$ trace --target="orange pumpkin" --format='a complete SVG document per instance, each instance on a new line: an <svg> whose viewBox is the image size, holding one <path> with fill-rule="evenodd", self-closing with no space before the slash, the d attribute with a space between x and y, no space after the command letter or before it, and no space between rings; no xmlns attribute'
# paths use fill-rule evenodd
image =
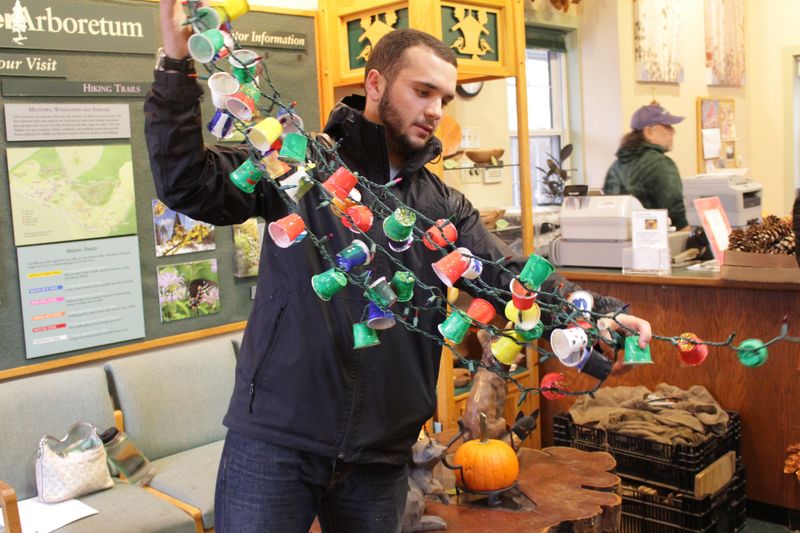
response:
<svg viewBox="0 0 800 533"><path fill-rule="evenodd" d="M466 442L457 451L454 459L456 466L455 474L457 486L462 489L477 492L488 492L506 489L513 485L516 481L519 473L519 463L515 452L509 445L499 439L486 439L486 414L480 413L481 438Z"/></svg>

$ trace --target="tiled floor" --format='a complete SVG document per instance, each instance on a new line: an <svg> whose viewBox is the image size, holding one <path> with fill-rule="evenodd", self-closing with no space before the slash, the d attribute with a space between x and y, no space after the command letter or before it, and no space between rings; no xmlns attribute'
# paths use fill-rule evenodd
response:
<svg viewBox="0 0 800 533"><path fill-rule="evenodd" d="M744 527L743 533L781 533L789 531L789 529L783 526L750 518L748 518Z"/></svg>

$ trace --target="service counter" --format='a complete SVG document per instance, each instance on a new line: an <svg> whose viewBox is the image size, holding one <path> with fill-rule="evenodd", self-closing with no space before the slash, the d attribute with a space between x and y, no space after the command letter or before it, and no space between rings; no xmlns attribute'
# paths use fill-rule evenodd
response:
<svg viewBox="0 0 800 533"><path fill-rule="evenodd" d="M769 359L760 368L748 368L739 363L735 353L727 348L711 348L705 362L695 367L681 366L674 347L668 342L654 341L651 345L654 364L640 366L621 376L608 378L606 385L644 385L651 389L662 381L686 389L695 384L704 385L725 409L740 412L743 427L742 454L746 470L748 499L796 510L800 508L800 484L794 476L782 473L786 446L800 440L800 345L784 342L769 346ZM690 331L707 341L722 341L735 331L737 343L751 337L766 341L779 335L784 316L789 318L789 335L800 336L800 285L754 283L724 280L716 273L675 269L670 277L623 275L619 270L564 267L559 272L590 290L620 298L630 304L632 313L650 321L655 333L671 337ZM552 445L552 424L554 415L567 410L573 400L567 398L556 401L541 401L543 445ZM586 390L596 381L564 367L552 357L540 367L539 376L552 371L564 372L572 390Z"/></svg>

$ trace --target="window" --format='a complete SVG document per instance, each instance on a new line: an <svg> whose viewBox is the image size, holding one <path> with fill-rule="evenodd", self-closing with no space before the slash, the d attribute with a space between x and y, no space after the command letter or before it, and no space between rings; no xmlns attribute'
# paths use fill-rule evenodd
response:
<svg viewBox="0 0 800 533"><path fill-rule="evenodd" d="M536 167L547 168L548 153L557 157L561 147L568 143L566 95L566 57L564 52L543 49L529 48L527 52L526 65L528 116L531 166L531 186L535 205L543 205L552 201L541 182L541 173ZM516 96L516 78L507 78L510 142L511 150L510 161L519 161ZM513 199L515 207L520 207L519 180L519 166L514 166L512 171L513 179Z"/></svg>

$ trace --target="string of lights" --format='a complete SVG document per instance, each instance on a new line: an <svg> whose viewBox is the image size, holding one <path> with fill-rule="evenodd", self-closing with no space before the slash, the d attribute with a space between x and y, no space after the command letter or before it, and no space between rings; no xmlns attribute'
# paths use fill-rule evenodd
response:
<svg viewBox="0 0 800 533"><path fill-rule="evenodd" d="M359 323L354 325L355 349L379 343L376 330L399 325L449 350L471 373L482 367L515 384L520 393L519 405L533 392L552 398L592 394L601 387L623 349L626 363L650 362L649 348L638 348L636 333L620 320L624 307L607 314L593 311L593 296L585 291L564 295L558 285L548 292L540 287L554 269L544 258L532 254L520 273L506 267L511 258L485 259L458 245L452 218L435 220L403 203L394 192L403 177L380 184L349 170L339 153L339 145L307 132L293 102L285 105L271 78L265 59L241 48L231 35L229 21L222 22L196 0L186 1L186 25L193 26L195 42L189 41L190 53L205 66L206 74L197 77L209 81L216 75L225 80L236 79L238 91L219 108L208 128L221 138L232 128L242 134L248 146L249 158L230 178L245 192L252 192L259 181L266 178L286 206L290 216L270 224L270 234L280 246L288 247L307 236L329 269L311 279L313 288L324 301L348 284L364 290L366 304ZM704 341L691 332L673 336L654 334L651 339L673 345L684 364L695 365L706 359L709 347L730 348L745 366L759 366L767 360L767 348L779 342L800 343L800 338L788 335L788 320L784 320L778 335L766 342L750 338L736 345L734 332L722 341ZM566 366L574 367L598 379L592 389L570 391L562 377L547 375L539 387L526 387L507 370L524 347L537 351L540 361L555 356ZM422 244L443 257L431 266L446 286L458 283L476 297L467 312L451 307L442 288L424 283L394 254ZM319 235L303 224L298 205L310 190L319 194L315 209L331 209L354 234L353 246L334 254L330 249L331 234ZM456 348L470 328L487 330L492 339L491 350L498 362L490 365L463 356ZM397 270L391 283L382 278L375 279L370 264L379 256ZM418 327L420 313L437 313L444 321L439 326L440 337ZM512 281L508 290L490 285L479 274L488 267ZM367 234L375 217L382 222L391 251ZM539 346L537 341L546 331L540 320L542 310L549 315L551 351ZM503 308L512 327L497 328L493 325L496 308ZM410 290L427 296L422 305L415 305L407 295L402 299L395 293ZM594 350L601 345L611 352L613 361ZM216 63L227 56L233 74ZM402 303L402 311L394 311L394 302ZM213 54L206 53L210 42ZM482 309L476 301L486 302Z"/></svg>

